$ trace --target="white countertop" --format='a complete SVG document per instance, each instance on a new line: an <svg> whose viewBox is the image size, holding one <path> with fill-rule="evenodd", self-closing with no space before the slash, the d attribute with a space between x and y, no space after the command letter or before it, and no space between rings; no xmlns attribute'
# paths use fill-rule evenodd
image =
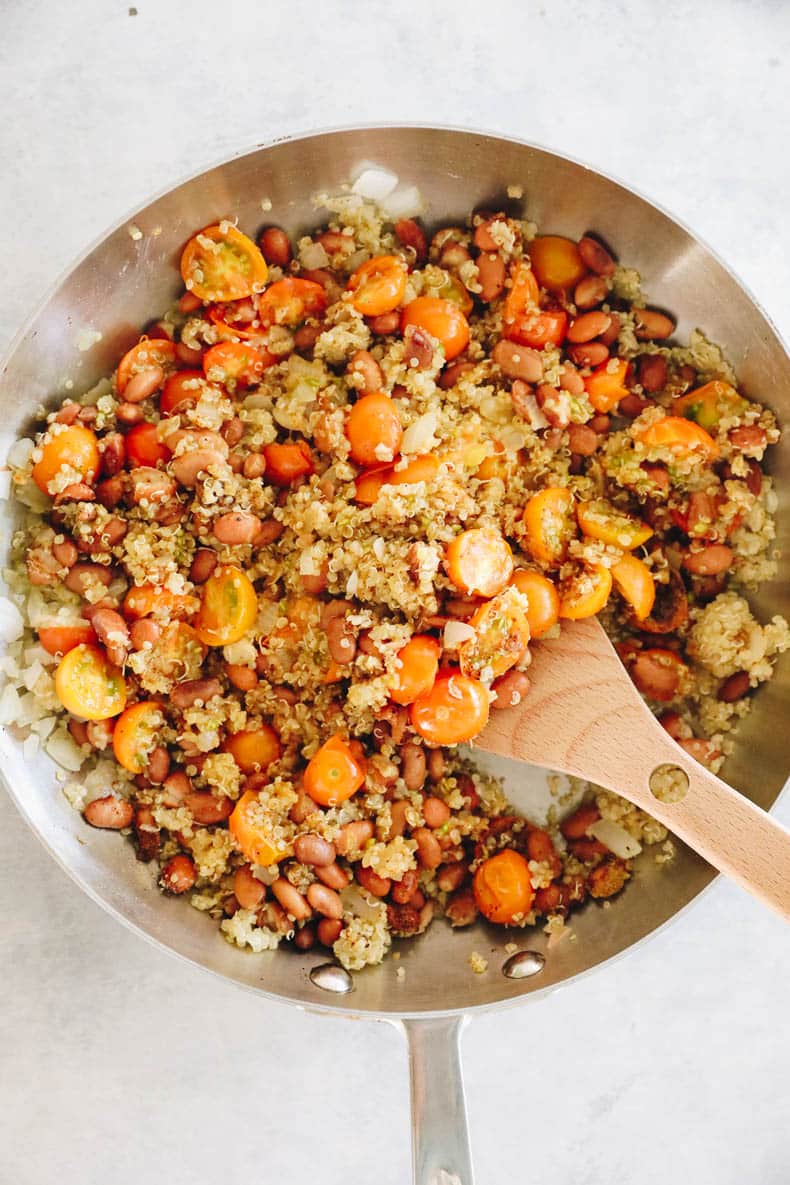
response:
<svg viewBox="0 0 790 1185"><path fill-rule="evenodd" d="M0 346L4 346L34 301L84 244L149 193L228 152L285 133L364 120L443 122L511 133L590 160L641 189L691 225L738 270L785 333L790 335L789 122L786 81L790 10L770 0L689 4L494 0L478 5L340 0L208 4L137 0L138 15L129 17L125 0L4 4L0 48L0 219L3 259ZM403 1185L409 1174L407 1065L400 1036L388 1026L318 1018L233 990L149 947L98 910L49 858L0 794L0 964L4 989L0 1014L0 1182L4 1185L138 1185L152 1181L342 1185L364 1181ZM480 1019L468 1029L463 1048L479 1185L531 1180L546 1185L785 1183L790 1171L785 1085L790 1067L787 1015L790 945L787 929L734 888L721 882L695 908L637 952L539 1004ZM790 800L777 813L790 822Z"/></svg>

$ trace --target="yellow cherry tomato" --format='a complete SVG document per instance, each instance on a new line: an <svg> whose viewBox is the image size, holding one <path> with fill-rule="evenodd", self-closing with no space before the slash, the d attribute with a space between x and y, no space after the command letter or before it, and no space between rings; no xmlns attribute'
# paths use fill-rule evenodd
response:
<svg viewBox="0 0 790 1185"><path fill-rule="evenodd" d="M662 419L654 422L635 434L635 438L651 449L667 449L679 457L697 456L703 463L715 459L719 456L719 447L707 431L697 423L677 416L667 416Z"/></svg>
<svg viewBox="0 0 790 1185"><path fill-rule="evenodd" d="M338 805L353 796L364 784L367 768L367 762L355 753L339 734L329 738L310 760L304 774L303 784L306 792L319 805L329 807Z"/></svg>
<svg viewBox="0 0 790 1185"><path fill-rule="evenodd" d="M573 516L573 498L570 491L563 487L547 487L530 497L523 513L523 521L526 532L526 541L530 553L537 562L549 567L558 567L565 559L569 543L575 532L575 524Z"/></svg>
<svg viewBox="0 0 790 1185"><path fill-rule="evenodd" d="M610 359L600 365L583 380L590 403L597 412L604 414L609 412L624 398L630 394L625 382L628 366L627 360L619 359Z"/></svg>
<svg viewBox="0 0 790 1185"><path fill-rule="evenodd" d="M572 620L577 620L594 616L605 606L612 589L612 575L610 569L602 565L596 565L582 570L563 583L560 590L560 617Z"/></svg>
<svg viewBox="0 0 790 1185"><path fill-rule="evenodd" d="M37 486L45 493L49 493L48 485L64 467L75 472L74 482L90 480L97 474L99 467L99 454L97 438L93 431L79 424L69 426L53 425L38 446L41 452L40 458L33 467L32 476Z"/></svg>
<svg viewBox="0 0 790 1185"><path fill-rule="evenodd" d="M121 671L110 663L104 651L98 647L80 643L68 652L60 662L55 675L55 689L57 697L68 712L84 720L103 720L117 716L124 710L127 696L126 684Z"/></svg>
<svg viewBox="0 0 790 1185"><path fill-rule="evenodd" d="M231 833L235 838L243 854L250 863L264 867L272 865L290 856L293 852L292 845L273 833L273 825L268 819L256 791L248 790L243 793L237 802L228 820L228 826Z"/></svg>
<svg viewBox="0 0 790 1185"><path fill-rule="evenodd" d="M239 731L226 738L221 747L224 752L230 753L243 773L248 774L265 770L280 757L281 747L278 735L270 725L262 724L255 729Z"/></svg>
<svg viewBox="0 0 790 1185"><path fill-rule="evenodd" d="M521 569L514 572L510 582L520 592L527 597L528 605L526 614L531 637L535 639L540 638L556 625L559 618L559 596L555 584L544 575L532 570Z"/></svg>
<svg viewBox="0 0 790 1185"><path fill-rule="evenodd" d="M409 705L422 695L429 693L434 683L438 670L440 651L439 643L428 635L418 634L413 636L401 649L398 654L400 665L396 674L396 681L390 693L394 702L401 705Z"/></svg>
<svg viewBox="0 0 790 1185"><path fill-rule="evenodd" d="M219 302L239 300L261 290L266 281L268 273L266 262L255 243L230 223L224 222L203 229L186 244L181 259L181 273L187 289L205 302Z"/></svg>
<svg viewBox="0 0 790 1185"><path fill-rule="evenodd" d="M626 554L611 570L612 578L616 589L631 607L637 620L641 621L649 617L654 605L656 594L656 585L650 570L642 560L631 554Z"/></svg>
<svg viewBox="0 0 790 1185"><path fill-rule="evenodd" d="M704 429L709 430L714 429L722 417L740 414L749 404L730 383L718 380L713 380L690 392L673 402L672 406L673 412L697 423Z"/></svg>
<svg viewBox="0 0 790 1185"><path fill-rule="evenodd" d="M445 560L448 576L454 585L465 594L486 597L494 596L505 588L512 574L514 566L511 548L499 531L492 528L477 528L459 533L447 547Z"/></svg>
<svg viewBox="0 0 790 1185"><path fill-rule="evenodd" d="M522 604L522 598L516 588L509 587L479 608L470 619L469 624L475 631L475 637L461 643L458 650L460 667L463 675L483 679L487 682L499 677L509 670L522 658L530 640L530 631L527 617Z"/></svg>
<svg viewBox="0 0 790 1185"><path fill-rule="evenodd" d="M647 541L654 533L651 527L640 520L612 506L603 500L598 499L579 503L576 509L577 520L582 533L586 536L626 550L632 550Z"/></svg>
<svg viewBox="0 0 790 1185"><path fill-rule="evenodd" d="M244 572L235 565L219 565L203 586L201 605L194 623L196 634L200 641L209 646L224 646L240 640L251 628L256 620L258 608L257 597L254 587Z"/></svg>
<svg viewBox="0 0 790 1185"><path fill-rule="evenodd" d="M548 235L535 238L528 247L531 268L540 286L553 293L563 293L574 287L587 272L574 241L560 236Z"/></svg>
<svg viewBox="0 0 790 1185"><path fill-rule="evenodd" d="M125 709L119 717L113 731L113 749L117 760L122 767L135 774L143 773L147 767L150 753L156 742L156 736L164 721L162 704L156 701L150 700L137 703Z"/></svg>
<svg viewBox="0 0 790 1185"><path fill-rule="evenodd" d="M406 289L407 268L403 260L398 256L377 256L364 262L351 276L347 288L353 293L352 300L353 307L363 316L378 316L396 309L402 300Z"/></svg>
<svg viewBox="0 0 790 1185"><path fill-rule="evenodd" d="M410 712L411 722L416 731L432 746L453 745L471 740L482 731L488 720L490 702L486 687L478 680L464 676L458 668L449 667L439 672L431 690L412 703Z"/></svg>
<svg viewBox="0 0 790 1185"><path fill-rule="evenodd" d="M521 854L510 849L505 849L483 862L476 871L473 883L474 898L480 911L490 922L507 926L521 920L531 909L535 894L531 881L528 863Z"/></svg>

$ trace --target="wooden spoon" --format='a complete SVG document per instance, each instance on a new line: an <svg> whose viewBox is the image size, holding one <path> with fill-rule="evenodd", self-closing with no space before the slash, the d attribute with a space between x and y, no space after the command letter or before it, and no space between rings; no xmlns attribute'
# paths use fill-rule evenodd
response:
<svg viewBox="0 0 790 1185"><path fill-rule="evenodd" d="M561 637L535 646L529 673L532 685L521 705L494 713L477 743L480 749L586 779L621 795L657 819L715 867L790 921L790 831L697 762L670 737L644 703L600 624L595 618L577 622L563 622ZM649 786L655 769L669 765L685 772L689 785L680 801L656 797ZM661 793L660 780L653 778L655 788Z"/></svg>

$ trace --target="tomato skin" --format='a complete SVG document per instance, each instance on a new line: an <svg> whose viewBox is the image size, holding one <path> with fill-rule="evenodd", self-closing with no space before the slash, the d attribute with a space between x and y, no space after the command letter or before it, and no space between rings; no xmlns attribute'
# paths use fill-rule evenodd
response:
<svg viewBox="0 0 790 1185"><path fill-rule="evenodd" d="M477 595L488 598L493 597L508 585L514 566L511 548L500 532L492 528L477 528L462 532L451 541L446 550L445 560L448 576L458 589L467 595Z"/></svg>
<svg viewBox="0 0 790 1185"><path fill-rule="evenodd" d="M259 317L263 326L278 324L294 327L302 323L310 316L318 316L325 310L327 303L326 293L323 287L314 281L293 277L287 277L272 284L267 288L258 302Z"/></svg>
<svg viewBox="0 0 790 1185"><path fill-rule="evenodd" d="M568 314L562 309L546 309L544 310L528 311L511 325L506 327L504 335L507 339L528 347L540 350L549 345L560 345L565 338L568 326Z"/></svg>
<svg viewBox="0 0 790 1185"><path fill-rule="evenodd" d="M668 448L677 456L698 456L703 462L716 459L719 455L719 449L717 444L705 429L693 421L674 416L666 416L643 429L636 434L635 438L649 448Z"/></svg>
<svg viewBox="0 0 790 1185"><path fill-rule="evenodd" d="M49 430L38 447L41 451L41 456L32 469L32 478L40 490L45 494L49 494L48 486L64 465L75 470L83 480L90 480L98 473L100 461L97 437L93 431L79 424L73 424L64 428L58 424L58 431Z"/></svg>
<svg viewBox="0 0 790 1185"><path fill-rule="evenodd" d="M398 486L433 481L437 476L440 464L438 458L431 454L414 457L405 467L396 469L391 466L382 466L378 468L370 468L356 479L355 501L361 505L374 505L383 486L388 485Z"/></svg>
<svg viewBox="0 0 790 1185"><path fill-rule="evenodd" d="M351 275L347 288L353 293L352 300L353 307L362 315L368 317L381 315L396 309L401 302L406 288L407 267L399 256L377 256L366 261Z"/></svg>
<svg viewBox="0 0 790 1185"><path fill-rule="evenodd" d="M439 666L440 648L439 643L428 635L415 634L402 648L397 655L402 665L397 672L395 685L390 692L392 700L399 705L409 705L422 695L429 693L435 681Z"/></svg>
<svg viewBox="0 0 790 1185"><path fill-rule="evenodd" d="M153 746L154 736L163 721L163 706L159 701L150 700L139 702L125 709L117 719L112 740L115 757L121 766L133 774L143 774L147 766L150 750Z"/></svg>
<svg viewBox="0 0 790 1185"><path fill-rule="evenodd" d="M529 311L538 311L540 299L539 287L532 270L526 262L520 261L511 267L511 287L507 290L503 311L503 322L506 328L513 324Z"/></svg>
<svg viewBox="0 0 790 1185"><path fill-rule="evenodd" d="M612 575L610 569L602 565L596 565L584 570L563 584L560 591L560 617L572 620L579 620L593 616L605 606L612 589Z"/></svg>
<svg viewBox="0 0 790 1185"><path fill-rule="evenodd" d="M439 671L431 691L420 697L412 703L410 713L411 722L416 731L432 746L454 745L472 739L482 731L488 720L490 702L487 690L481 682L463 675L457 667L448 667Z"/></svg>
<svg viewBox="0 0 790 1185"><path fill-rule="evenodd" d="M104 720L119 715L125 707L127 694L126 684L119 669L110 664L104 651L98 647L80 643L62 658L55 674L55 691L63 707L73 715L84 720Z"/></svg>
<svg viewBox="0 0 790 1185"><path fill-rule="evenodd" d="M175 414L195 405L198 401L205 386L205 380L203 372L197 370L187 369L175 372L166 379L160 397L160 412L162 416L169 416Z"/></svg>
<svg viewBox="0 0 790 1185"><path fill-rule="evenodd" d="M228 826L247 860L252 864L264 867L270 866L290 856L293 850L291 845L281 841L274 841L267 837L261 825L252 817L259 802L259 795L256 791L247 790L239 798L228 820Z"/></svg>
<svg viewBox="0 0 790 1185"><path fill-rule="evenodd" d="M555 584L542 574L531 570L520 569L513 573L510 583L526 596L528 601L527 618L532 638L537 639L544 635L557 624L559 617L559 595Z"/></svg>
<svg viewBox="0 0 790 1185"><path fill-rule="evenodd" d="M522 855L510 849L504 849L481 864L474 875L473 890L478 909L490 921L496 924L509 925L519 920L530 911L536 894L531 883L528 863Z"/></svg>
<svg viewBox="0 0 790 1185"><path fill-rule="evenodd" d="M127 460L130 468L138 467L148 467L155 468L163 466L171 457L171 451L158 437L157 425L152 423L144 422L134 426L125 437Z"/></svg>
<svg viewBox="0 0 790 1185"><path fill-rule="evenodd" d="M601 499L577 503L576 512L577 520L583 534L608 544L630 550L640 546L653 536L654 532L647 524L636 518L607 505Z"/></svg>
<svg viewBox="0 0 790 1185"><path fill-rule="evenodd" d="M566 487L547 487L533 495L529 500L523 513L523 521L526 533L528 549L535 560L548 567L558 567L564 560L570 539L575 531L575 523L573 517L573 496Z"/></svg>
<svg viewBox="0 0 790 1185"><path fill-rule="evenodd" d="M487 680L499 678L513 667L524 655L530 639L529 624L517 590L510 586L478 608L468 623L476 632L476 637L462 642L458 649L460 667L463 674L475 678L485 674Z"/></svg>
<svg viewBox="0 0 790 1185"><path fill-rule="evenodd" d="M272 727L264 723L257 728L232 734L222 743L222 750L231 754L244 775L266 769L281 756L281 747L278 735Z"/></svg>
<svg viewBox="0 0 790 1185"><path fill-rule="evenodd" d="M528 248L532 270L538 283L549 292L560 294L574 287L587 272L574 241L560 236L548 235L535 238Z"/></svg>
<svg viewBox="0 0 790 1185"><path fill-rule="evenodd" d="M240 640L252 627L256 619L258 610L257 594L252 583L243 571L235 565L226 564L218 566L202 587L202 599L194 625L198 639L207 646L224 646Z"/></svg>
<svg viewBox="0 0 790 1185"><path fill-rule="evenodd" d="M747 406L747 402L730 383L718 380L713 380L674 401L672 407L674 413L694 421L704 429L709 431L716 427L722 415L738 414Z"/></svg>
<svg viewBox="0 0 790 1185"><path fill-rule="evenodd" d="M42 647L51 655L64 655L77 646L81 644L91 645L96 643L94 631L88 623L80 624L38 628L38 638Z"/></svg>
<svg viewBox="0 0 790 1185"><path fill-rule="evenodd" d="M303 783L306 793L319 805L327 807L338 805L353 796L364 785L367 769L367 764L364 757L360 757L340 735L336 734L323 744L309 762L305 770Z"/></svg>
<svg viewBox="0 0 790 1185"><path fill-rule="evenodd" d="M387 461L392 461L400 448L403 432L397 406L391 398L382 391L361 396L352 407L346 420L346 435L350 444L350 454L353 461L363 467L376 467Z"/></svg>
<svg viewBox="0 0 790 1185"><path fill-rule="evenodd" d="M210 379L214 378L224 383L234 380L239 387L246 387L254 383L259 383L265 370L276 362L276 357L265 349L259 349L246 343L224 341L213 346L204 353L203 364L206 377Z"/></svg>
<svg viewBox="0 0 790 1185"><path fill-rule="evenodd" d="M158 366L167 374L175 368L177 359L175 343L168 339L143 337L124 356L118 366L116 373L116 388L118 395L122 396L131 378L140 371Z"/></svg>
<svg viewBox="0 0 790 1185"><path fill-rule="evenodd" d="M656 585L650 570L642 560L631 554L626 554L611 570L614 584L620 594L632 608L637 621L642 621L650 616L655 602L656 592Z"/></svg>
<svg viewBox="0 0 790 1185"><path fill-rule="evenodd" d="M616 367L610 369L611 359L600 365L584 379L585 386L590 403L597 412L604 414L614 409L621 400L631 393L625 384L628 364L624 359L616 359Z"/></svg>
<svg viewBox="0 0 790 1185"><path fill-rule="evenodd" d="M419 327L438 340L443 347L446 361L451 361L464 351L469 341L469 324L463 312L455 302L438 297L421 296L410 302L403 310L401 318L401 330L405 331L408 325Z"/></svg>
<svg viewBox="0 0 790 1185"><path fill-rule="evenodd" d="M310 449L306 441L301 440L294 442L267 444L262 451L266 462L266 479L277 486L286 487L303 477L308 476L314 472L314 466Z"/></svg>
<svg viewBox="0 0 790 1185"><path fill-rule="evenodd" d="M255 243L230 223L222 223L208 226L191 238L184 248L181 259L181 272L186 288L203 302L222 302L242 299L261 289L267 278L268 270L263 256ZM217 246L213 249L201 243L201 239L211 240Z"/></svg>

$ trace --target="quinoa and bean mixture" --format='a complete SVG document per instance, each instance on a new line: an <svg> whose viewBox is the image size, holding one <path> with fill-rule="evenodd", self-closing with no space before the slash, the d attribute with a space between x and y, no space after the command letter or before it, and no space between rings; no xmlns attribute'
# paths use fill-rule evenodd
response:
<svg viewBox="0 0 790 1185"><path fill-rule="evenodd" d="M697 331L686 346L672 344L673 318L645 304L636 273L620 267L598 237L537 236L533 223L488 210L429 235L415 219L388 222L377 206L348 192L325 202L329 223L294 244L280 227L266 226L256 243L228 220L203 229L183 248L183 296L124 356L111 378L47 415L37 439L17 443L9 460L16 494L30 512L5 578L25 625L0 664L9 679L0 710L71 772L64 790L90 826L127 833L140 860L156 865L160 887L213 915L228 940L260 952L287 940L301 950L326 946L350 970L381 961L393 937L418 935L440 914L458 928L482 914L494 924L560 929L569 910L619 893L643 844L661 844L659 862L672 852L663 828L632 805L591 787L571 815L541 828L513 812L497 782L457 747L479 735L490 714L529 699L530 645L550 645L564 621L600 614L637 686L673 738L714 770L732 746L729 736L790 637L786 621L757 622L744 595L775 572L772 486L760 463L779 434L772 412L744 395L719 351Z"/></svg>

